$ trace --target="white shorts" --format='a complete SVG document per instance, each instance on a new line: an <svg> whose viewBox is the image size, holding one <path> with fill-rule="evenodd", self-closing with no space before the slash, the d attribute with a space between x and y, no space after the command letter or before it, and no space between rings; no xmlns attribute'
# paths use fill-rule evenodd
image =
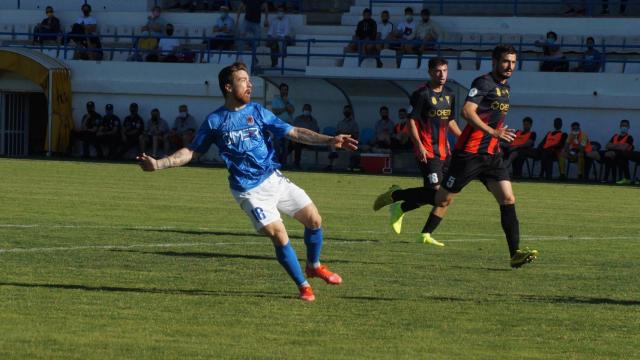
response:
<svg viewBox="0 0 640 360"><path fill-rule="evenodd" d="M255 229L258 231L267 225L277 221L281 221L280 212L284 213L291 217L308 205L312 203L312 201L305 191L293 183L279 171L276 171L258 186L245 192L239 192L231 189L231 192L237 202L240 206L250 218Z"/></svg>

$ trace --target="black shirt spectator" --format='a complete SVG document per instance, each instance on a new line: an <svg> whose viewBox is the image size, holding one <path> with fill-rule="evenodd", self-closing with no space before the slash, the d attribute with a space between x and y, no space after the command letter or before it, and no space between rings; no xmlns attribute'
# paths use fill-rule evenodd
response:
<svg viewBox="0 0 640 360"><path fill-rule="evenodd" d="M93 101L89 101L86 105L87 113L82 117L80 129L76 130L72 130L70 145L72 145L77 140L82 141L82 154L83 158L88 158L90 155L90 146L93 146L96 150L98 156L101 157L102 153L100 146L97 145L96 139L96 135L102 116L95 111L95 105Z"/></svg>
<svg viewBox="0 0 640 360"><path fill-rule="evenodd" d="M49 40L56 40L59 35L62 32L60 22L58 18L54 16L54 11L51 6L47 6L46 11L47 17L41 21L41 23L35 27L34 32L34 42L41 42Z"/></svg>
<svg viewBox="0 0 640 360"><path fill-rule="evenodd" d="M264 5L265 1L263 0L241 0L245 8L245 19L254 23L261 23L261 15L263 8L264 10Z"/></svg>
<svg viewBox="0 0 640 360"><path fill-rule="evenodd" d="M376 21L371 18L372 13L370 9L366 8L363 12L363 19L358 22L355 33L353 39L361 41L373 41L377 40L377 25ZM344 49L348 52L355 52L359 49L364 49L365 54L373 54L377 52L377 46L374 44L368 44L364 45L353 42Z"/></svg>
<svg viewBox="0 0 640 360"><path fill-rule="evenodd" d="M546 36L546 42L536 41L535 45L541 47L542 47L545 60L541 64L540 71L547 72L564 72L569 70L569 64L560 47L557 43L558 37L556 33L552 31L549 31Z"/></svg>
<svg viewBox="0 0 640 360"><path fill-rule="evenodd" d="M118 152L118 157L121 157L128 151L139 143L139 139L144 131L144 122L138 113L138 106L136 103L132 103L129 108L130 112L130 115L126 116L122 124L121 133L121 139L120 148Z"/></svg>
<svg viewBox="0 0 640 360"><path fill-rule="evenodd" d="M581 72L599 72L602 64L602 56L600 52L594 47L595 41L592 37L588 37L586 41L587 49L583 55L579 66L574 69L574 71Z"/></svg>
<svg viewBox="0 0 640 360"><path fill-rule="evenodd" d="M109 153L108 157L114 159L119 144L121 127L121 122L119 117L112 112L114 108L112 104L107 104L105 107L105 114L100 122L96 135L98 147L102 148L105 145L108 149Z"/></svg>

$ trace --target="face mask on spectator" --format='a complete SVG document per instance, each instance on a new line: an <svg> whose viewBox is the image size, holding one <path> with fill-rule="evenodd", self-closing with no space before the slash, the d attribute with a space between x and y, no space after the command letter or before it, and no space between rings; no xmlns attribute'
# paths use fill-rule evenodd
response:
<svg viewBox="0 0 640 360"><path fill-rule="evenodd" d="M430 18L431 17L422 17L422 20L424 23L429 22Z"/></svg>
<svg viewBox="0 0 640 360"><path fill-rule="evenodd" d="M623 127L625 126L621 127L620 126L620 131L623 135L624 134L628 133L629 128L627 127Z"/></svg>
<svg viewBox="0 0 640 360"><path fill-rule="evenodd" d="M222 13L221 16L222 19L226 19L228 16L229 15L228 12L226 12L226 11Z"/></svg>
<svg viewBox="0 0 640 360"><path fill-rule="evenodd" d="M554 44L556 41L556 39L549 37L551 38L547 38L547 42L550 44Z"/></svg>
<svg viewBox="0 0 640 360"><path fill-rule="evenodd" d="M111 110L105 110L105 114L108 115L112 115L113 113L113 111Z"/></svg>
<svg viewBox="0 0 640 360"><path fill-rule="evenodd" d="M179 114L180 117L185 118L188 116L188 112L184 111L181 111Z"/></svg>
<svg viewBox="0 0 640 360"><path fill-rule="evenodd" d="M153 121L157 121L158 119L158 115L156 114L152 114L151 120Z"/></svg>
<svg viewBox="0 0 640 360"><path fill-rule="evenodd" d="M576 136L578 135L580 131L578 130L572 130L571 133Z"/></svg>
<svg viewBox="0 0 640 360"><path fill-rule="evenodd" d="M278 11L277 14L278 19L282 19L284 16L284 12L282 11Z"/></svg>
<svg viewBox="0 0 640 360"><path fill-rule="evenodd" d="M387 19L382 19L382 23L385 24L386 24L390 21Z"/></svg>
<svg viewBox="0 0 640 360"><path fill-rule="evenodd" d="M307 110L304 110L303 113L304 116L309 116L311 115L311 111Z"/></svg>
<svg viewBox="0 0 640 360"><path fill-rule="evenodd" d="M344 110L343 112L344 116L348 118L349 117L351 116L351 111L349 110Z"/></svg>
<svg viewBox="0 0 640 360"><path fill-rule="evenodd" d="M413 16L411 15L406 15L405 18L407 22L411 22L413 20Z"/></svg>

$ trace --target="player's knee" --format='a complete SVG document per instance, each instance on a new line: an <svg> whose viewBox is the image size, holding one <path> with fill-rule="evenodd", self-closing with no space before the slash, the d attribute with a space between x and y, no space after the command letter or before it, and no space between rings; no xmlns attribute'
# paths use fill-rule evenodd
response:
<svg viewBox="0 0 640 360"><path fill-rule="evenodd" d="M322 219L320 215L318 214L316 214L309 219L305 225L307 228L312 229L317 229L321 227L322 225Z"/></svg>
<svg viewBox="0 0 640 360"><path fill-rule="evenodd" d="M501 205L510 205L515 204L516 200L514 195L512 194L508 194L510 195L506 195L502 198Z"/></svg>

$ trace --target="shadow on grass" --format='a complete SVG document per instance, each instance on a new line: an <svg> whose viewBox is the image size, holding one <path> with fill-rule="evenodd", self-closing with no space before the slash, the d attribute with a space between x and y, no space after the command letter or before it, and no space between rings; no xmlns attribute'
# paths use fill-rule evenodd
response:
<svg viewBox="0 0 640 360"><path fill-rule="evenodd" d="M584 304L603 305L613 305L636 306L640 305L640 300L629 300L605 298L593 297L569 296L552 296L530 295L520 295L519 297L524 300L528 301L552 303Z"/></svg>
<svg viewBox="0 0 640 360"><path fill-rule="evenodd" d="M514 271L513 269L507 268L492 268L464 266L449 266L447 267L453 268L467 270L482 270L498 272L507 272Z"/></svg>
<svg viewBox="0 0 640 360"><path fill-rule="evenodd" d="M253 232L246 232L238 231L240 232L221 231L199 230L164 229L148 229L130 228L126 230L135 231L155 232L166 233L172 233L185 235L208 236L222 236L245 237L255 237L267 240L266 236ZM347 242L379 242L378 240L370 239L346 238L331 236L325 236L325 240L331 240ZM303 239L303 236L289 234L290 239Z"/></svg>
<svg viewBox="0 0 640 360"><path fill-rule="evenodd" d="M31 283L9 282L0 282L0 287L9 286L15 287L32 288L58 289L67 290L80 290L94 292L112 292L135 293L163 294L172 295L207 296L228 297L237 296L244 297L271 298L296 299L294 296L286 296L280 293L275 292L257 291L232 291L228 290L222 291L205 290L197 289L171 289L149 288L120 287L118 286L93 286L73 284L41 284Z"/></svg>
<svg viewBox="0 0 640 360"><path fill-rule="evenodd" d="M123 249L112 249L109 251L118 252L123 252L143 254L176 257L203 258L240 259L276 261L275 256L257 255L234 254L228 253L202 252L187 252L165 251L146 251ZM331 264L352 263L364 264L381 265L385 263L371 262L358 261L333 259L331 260L323 260L323 263ZM299 261L303 261L303 259L298 259Z"/></svg>

